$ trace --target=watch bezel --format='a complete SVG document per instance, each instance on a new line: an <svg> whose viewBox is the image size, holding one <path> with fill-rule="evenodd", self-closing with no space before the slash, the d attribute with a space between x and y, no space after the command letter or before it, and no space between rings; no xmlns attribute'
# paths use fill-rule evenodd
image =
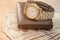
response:
<svg viewBox="0 0 60 40"><path fill-rule="evenodd" d="M27 10L27 7L32 6L33 6L37 9L38 13L36 17L35 17L32 19L36 20L34 19L38 17L40 13L40 9L37 5L36 3L25 3L24 9L24 13L27 18L31 19L33 18L31 18L26 15L27 11L26 13Z"/></svg>

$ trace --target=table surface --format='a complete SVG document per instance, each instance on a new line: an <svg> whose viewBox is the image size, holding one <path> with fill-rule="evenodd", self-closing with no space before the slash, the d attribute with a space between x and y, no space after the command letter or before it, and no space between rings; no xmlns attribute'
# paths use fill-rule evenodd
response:
<svg viewBox="0 0 60 40"><path fill-rule="evenodd" d="M18 2L26 1L26 0L0 0L0 40L5 40L5 36L4 33L2 32L2 26L3 26L3 18L4 16L8 11L13 11L13 12L16 12L16 4ZM55 1L56 2L56 0L53 1L51 0L50 1L50 2L46 0L45 2L49 2L49 3L51 2L51 3ZM44 1L44 0L41 0ZM58 3L56 5L57 5ZM56 6L54 5L54 6ZM53 4L54 4L54 3ZM59 9L59 8L58 9Z"/></svg>

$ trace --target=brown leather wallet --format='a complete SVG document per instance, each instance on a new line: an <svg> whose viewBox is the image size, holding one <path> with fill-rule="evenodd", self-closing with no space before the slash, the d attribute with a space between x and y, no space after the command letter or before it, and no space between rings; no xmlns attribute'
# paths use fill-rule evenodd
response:
<svg viewBox="0 0 60 40"><path fill-rule="evenodd" d="M52 22L52 19L47 19L47 20L39 20L39 21L33 20L33 19L30 19L25 16L23 10L24 11L24 5L25 3L24 2L19 2L19 3L17 3L17 9L18 11L17 11L18 28L20 28L20 29L42 29L42 30L49 30L53 28L53 22ZM48 10L50 12L50 10ZM54 11L54 9L53 10ZM45 9L44 10L45 10ZM52 10L51 11L52 11Z"/></svg>

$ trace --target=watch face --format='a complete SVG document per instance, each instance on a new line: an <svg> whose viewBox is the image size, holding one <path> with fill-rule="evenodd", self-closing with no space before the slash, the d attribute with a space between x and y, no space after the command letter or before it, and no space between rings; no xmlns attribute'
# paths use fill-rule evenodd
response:
<svg viewBox="0 0 60 40"><path fill-rule="evenodd" d="M26 13L25 13L27 17L31 19L35 19L38 15L39 14L39 10L36 4L31 4L33 3L29 4L26 6Z"/></svg>

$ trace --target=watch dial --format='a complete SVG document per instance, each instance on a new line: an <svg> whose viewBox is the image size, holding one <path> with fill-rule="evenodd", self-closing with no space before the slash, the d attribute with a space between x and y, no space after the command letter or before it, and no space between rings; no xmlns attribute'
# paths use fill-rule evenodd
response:
<svg viewBox="0 0 60 40"><path fill-rule="evenodd" d="M26 14L28 18L33 19L36 17L37 17L39 11L38 10L35 6L31 5L29 5L26 10Z"/></svg>

